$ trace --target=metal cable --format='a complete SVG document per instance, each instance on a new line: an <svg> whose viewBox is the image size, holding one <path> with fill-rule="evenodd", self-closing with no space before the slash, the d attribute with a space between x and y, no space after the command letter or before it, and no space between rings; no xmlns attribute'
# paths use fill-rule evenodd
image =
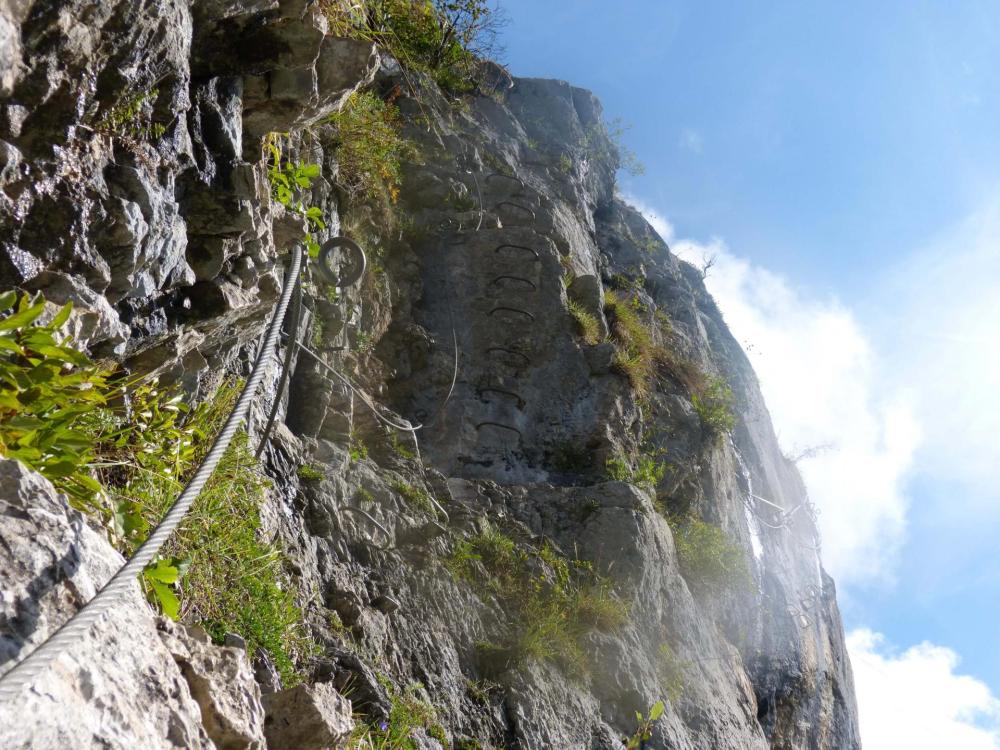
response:
<svg viewBox="0 0 1000 750"><path fill-rule="evenodd" d="M395 422L381 415L373 401L359 388L352 383L349 379L323 360L305 344L298 342L297 346L312 357L316 362L337 378L361 399L378 420L390 427L410 433L413 439L417 460L420 460L419 446L417 438L416 431L423 428L423 425L413 426L409 424L403 425ZM444 517L446 522L450 523L450 517L447 512L433 496L429 494L428 498L438 513Z"/></svg>
<svg viewBox="0 0 1000 750"><path fill-rule="evenodd" d="M248 411L264 374L264 365L273 354L285 314L300 271L302 252L297 247L291 254L283 290L248 379L235 406L201 465L156 528L136 552L98 592L95 596L31 653L0 678L0 701L13 699L48 667L61 653L87 634L92 626L123 596L133 591L139 575L179 525L215 469Z"/></svg>
<svg viewBox="0 0 1000 750"><path fill-rule="evenodd" d="M259 460L266 446L280 406L283 391L290 372L292 359L296 348L295 345L300 321L302 302L302 287L301 280L297 274L294 283L294 299L291 325L281 372L278 384L275 390L272 406L258 445L255 455L255 459Z"/></svg>

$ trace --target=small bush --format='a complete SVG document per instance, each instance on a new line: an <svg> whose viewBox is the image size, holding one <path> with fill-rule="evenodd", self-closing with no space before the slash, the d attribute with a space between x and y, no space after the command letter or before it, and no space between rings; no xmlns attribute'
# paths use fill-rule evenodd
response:
<svg viewBox="0 0 1000 750"><path fill-rule="evenodd" d="M569 561L547 543L537 548L524 548L493 526L488 526L477 535L460 541L445 563L456 577L468 581L479 594L495 596L511 618L508 642L503 648L483 643L483 651L514 659L538 659L552 661L574 676L585 675L589 666L583 639L591 630L612 631L620 628L627 618L627 608L613 596L609 582L593 573L591 564L579 560Z"/></svg>
<svg viewBox="0 0 1000 750"><path fill-rule="evenodd" d="M600 325L596 317L591 313L582 305L571 298L568 302L568 309L577 326L578 332L586 344L592 346L600 342L601 332Z"/></svg>
<svg viewBox="0 0 1000 750"><path fill-rule="evenodd" d="M167 127L152 120L152 109L159 95L158 89L153 88L148 90L128 93L121 99L102 114L95 127L97 131L133 142L150 141L161 138Z"/></svg>
<svg viewBox="0 0 1000 750"><path fill-rule="evenodd" d="M93 442L80 425L84 416L104 409L115 390L109 383L110 371L95 364L60 334L70 316L73 305L67 304L47 324L39 321L47 306L40 295L31 300L12 291L0 295L0 313L9 313L0 322L0 448L3 455L16 459L45 476L79 509L95 511L100 507L103 489L88 470L93 458Z"/></svg>
<svg viewBox="0 0 1000 750"><path fill-rule="evenodd" d="M500 51L497 42L498 33L506 21L503 14L484 0L367 0L362 4L347 4L326 0L324 4L332 33L375 41L409 69L429 73L443 89L458 93L471 91L478 83L479 59L491 57Z"/></svg>
<svg viewBox="0 0 1000 750"><path fill-rule="evenodd" d="M672 530L679 566L685 579L695 590L703 592L718 592L731 588L748 586L751 580L743 552L740 547L730 541L723 530L719 527L692 516L681 518L672 517L668 519Z"/></svg>
<svg viewBox="0 0 1000 750"><path fill-rule="evenodd" d="M375 200L385 196L394 202L398 196L401 177L401 162L415 154L413 148L400 134L402 123L397 108L370 92L353 93L341 110L330 115L328 119L334 130L335 156L339 166L339 182L351 196L363 200Z"/></svg>
<svg viewBox="0 0 1000 750"><path fill-rule="evenodd" d="M668 468L668 464L657 459L654 455L640 454L635 461L635 469L625 457L618 455L613 455L607 459L605 467L606 475L609 479L626 482L655 489L663 479Z"/></svg>
<svg viewBox="0 0 1000 750"><path fill-rule="evenodd" d="M297 473L300 478L307 481L322 481L327 476L323 469L312 464L303 464L298 469Z"/></svg>
<svg viewBox="0 0 1000 750"><path fill-rule="evenodd" d="M692 394L692 402L704 428L710 437L717 439L732 430L735 425L735 417L733 413L733 394L731 389L724 379L717 377L708 380L703 387Z"/></svg>
<svg viewBox="0 0 1000 750"><path fill-rule="evenodd" d="M410 484L400 479L393 482L393 489L404 498L409 505L429 515L435 515L436 512L430 497L428 493L423 489Z"/></svg>

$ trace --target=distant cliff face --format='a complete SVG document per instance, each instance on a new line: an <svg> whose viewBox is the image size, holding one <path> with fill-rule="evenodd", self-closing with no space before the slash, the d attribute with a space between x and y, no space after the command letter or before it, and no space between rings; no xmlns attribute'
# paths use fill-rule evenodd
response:
<svg viewBox="0 0 1000 750"><path fill-rule="evenodd" d="M282 253L304 230L272 197L261 156L266 133L289 130L291 150L323 168L309 199L328 220L319 240L348 229L370 254L364 284L326 295L309 269L299 335L323 361L299 353L264 467L272 479L264 525L285 551L317 652L304 666L311 696L345 743L343 694L374 727L410 712L409 741L417 748L621 748L636 729L635 714L665 701L646 748L859 748L854 692L833 582L823 571L815 523L800 475L780 451L754 373L694 268L677 260L644 219L614 193L618 156L593 95L559 81L514 78L493 94L450 98L367 43L327 36L325 18L310 2L178 2L28 3L0 10L0 289L22 287L77 306L74 322L81 342L139 372L156 371L201 398L226 374L243 375L281 283ZM140 601L104 626L22 703L1 708L4 747L60 747L105 741L116 747L236 747L281 747L273 728L304 722L301 706L275 683L266 656L210 644L160 621ZM6 463L0 519L4 553L13 598L0 599L1 656L8 661L51 631L108 575L116 556L92 534L72 534L83 522L31 474ZM397 104L414 150L395 203L360 207L337 188L338 162L323 120L357 87L369 87ZM249 426L256 435L274 396L277 362ZM144 659L121 659L129 632L138 633ZM31 493L45 495L46 515L28 512ZM357 383L357 391L330 377L330 366Z"/></svg>

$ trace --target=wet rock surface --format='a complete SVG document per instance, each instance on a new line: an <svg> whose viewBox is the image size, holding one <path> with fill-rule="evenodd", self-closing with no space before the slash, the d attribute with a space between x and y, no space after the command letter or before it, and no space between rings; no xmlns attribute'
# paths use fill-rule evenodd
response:
<svg viewBox="0 0 1000 750"><path fill-rule="evenodd" d="M303 228L270 198L261 141L270 130L292 130L291 145L323 167L311 199L328 219L321 241L349 226L378 224L334 188L338 164L320 121L360 86L393 95L420 156L406 166L392 233L358 236L378 265L360 287L323 296L307 270L307 296L297 333L318 355L296 354L288 392L277 395L277 363L270 365L248 427L257 436L273 398L279 399L279 421L262 462L273 484L263 513L266 534L283 546L317 651L303 666L305 684L283 687L265 656L211 643L199 632L157 620L138 593L13 705L0 707L0 745L7 747L339 747L351 732L351 711L375 726L390 719L403 696L433 709L411 736L416 746L621 749L638 712L665 698L667 706L648 748L859 748L853 689L833 583L822 569L815 525L799 474L780 452L755 376L695 269L677 260L639 214L614 194L615 148L602 128L601 106L590 93L559 81L515 79L498 93L451 101L419 75L404 79L397 64L367 43L330 37L316 4L305 2L73 2L0 6L0 289L19 287L76 304L72 331L91 352L180 383L194 399L208 394L224 375L245 375L282 279L283 254ZM0 672L9 666L93 595L121 561L106 542L38 476L0 459ZM500 600L453 572L449 562L463 538L497 528L527 550L545 544L606 578L625 617L620 627L586 634L587 669L575 676L549 658L513 659L506 649L511 621ZM666 513L691 513L723 529L749 570L750 585L707 593L685 579ZM633 303L673 355L641 397L621 371L608 293ZM710 435L691 402L694 372L724 377L734 392L735 427L720 439ZM647 452L670 468L642 486L607 478L607 459ZM595 320L598 344L586 344L570 311L570 300ZM663 644L674 656L673 675L664 675ZM322 478L298 476L308 462Z"/></svg>

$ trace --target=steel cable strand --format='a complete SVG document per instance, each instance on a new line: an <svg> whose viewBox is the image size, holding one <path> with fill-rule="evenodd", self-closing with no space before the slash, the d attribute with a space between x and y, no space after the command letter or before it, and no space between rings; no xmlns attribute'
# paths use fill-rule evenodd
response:
<svg viewBox="0 0 1000 750"><path fill-rule="evenodd" d="M153 559L172 533L177 528L215 469L247 413L264 374L264 364L273 354L280 330L301 265L301 249L296 248L291 254L283 290L248 379L234 408L199 468L149 537L136 552L100 590L97 594L33 651L0 678L0 700L9 700L15 697L36 678L62 653L90 631L91 627L123 596L134 590L138 576Z"/></svg>
<svg viewBox="0 0 1000 750"><path fill-rule="evenodd" d="M296 342L302 307L302 284L298 274L295 279L292 320L280 377L275 391L272 406L263 430L258 447L255 453L255 459L259 460L265 449L279 409L283 392L290 373L292 359L296 348Z"/></svg>
<svg viewBox="0 0 1000 750"><path fill-rule="evenodd" d="M387 418L380 414L374 402L358 387L353 384L349 379L323 360L318 354L302 343L298 341L297 346L312 357L318 364L329 372L360 398L378 420L389 427L410 433L413 439L417 460L420 460L419 446L416 432L424 427L424 425L401 424ZM433 496L429 494L428 498L437 511L445 518L446 522L450 523L450 517L447 512Z"/></svg>

